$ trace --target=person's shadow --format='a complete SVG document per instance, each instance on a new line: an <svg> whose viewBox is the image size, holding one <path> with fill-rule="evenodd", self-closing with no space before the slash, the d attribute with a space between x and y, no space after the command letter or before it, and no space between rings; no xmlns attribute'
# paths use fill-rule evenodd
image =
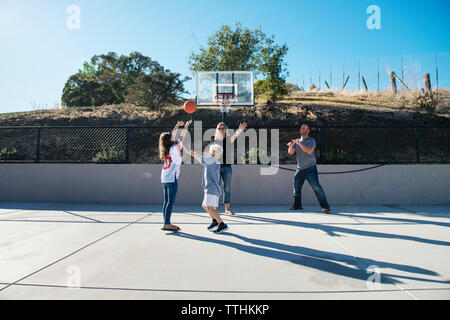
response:
<svg viewBox="0 0 450 320"><path fill-rule="evenodd" d="M370 275L369 266L375 265L381 268L389 268L424 275L439 276L439 274L433 271L417 267L374 260L367 258L356 258L350 255L332 252L323 251L299 246L288 245L265 240L255 239L228 232L221 234L220 238L207 237L181 232L177 232L169 235L197 241L202 241L227 246L249 254L253 254L269 258L290 262L299 265L346 277L366 281ZM394 284L403 282L398 279L405 279L436 283L443 283L448 284L450 281L435 280L417 277L390 274L382 272L380 275L380 283ZM253 245L242 244L227 240L225 238L235 238Z"/></svg>
<svg viewBox="0 0 450 320"><path fill-rule="evenodd" d="M258 216L253 216L242 214L236 217L243 220L255 222L263 222L267 223L280 224L290 226L308 228L313 228L324 231L330 236L335 237L340 237L339 233L344 233L357 235L369 237L375 237L397 239L407 240L419 242L436 245L446 246L450 246L450 242L446 241L431 239L422 238L414 236L398 234L393 234L382 232L363 230L354 229L342 227L335 225L324 225L316 223L312 223L296 221L277 219L270 218ZM341 213L340 216L344 216Z"/></svg>

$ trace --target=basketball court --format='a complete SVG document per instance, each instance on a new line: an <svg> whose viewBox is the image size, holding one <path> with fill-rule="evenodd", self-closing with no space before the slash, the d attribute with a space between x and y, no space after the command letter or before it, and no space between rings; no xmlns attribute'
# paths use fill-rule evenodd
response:
<svg viewBox="0 0 450 320"><path fill-rule="evenodd" d="M331 214L322 214L319 206L305 206L303 211L289 211L289 206L275 205L233 205L236 216L221 216L230 229L222 234L213 234L206 229L211 221L200 205L175 204L172 222L182 228L179 232L162 231L162 198L159 205L130 204L94 204L62 202L0 202L0 299L270 299L450 299L450 232L449 205L340 205L333 205ZM184 106L186 112L191 115L199 108L214 106L220 111L224 122L231 106L254 106L254 72L226 71L222 72L198 72L196 76L197 88L195 101L188 101Z"/></svg>
<svg viewBox="0 0 450 320"><path fill-rule="evenodd" d="M2 202L0 206L0 231L2 235L0 249L0 299L306 299L450 299L449 205L424 206L417 205L393 206L334 206L332 214L321 214L318 206L305 206L304 211L290 212L287 206L234 206L237 216L222 216L231 229L223 234L213 234L206 230L210 220L200 206L176 205L172 220L183 229L177 233L161 231L161 205L88 204L74 203L22 203Z"/></svg>

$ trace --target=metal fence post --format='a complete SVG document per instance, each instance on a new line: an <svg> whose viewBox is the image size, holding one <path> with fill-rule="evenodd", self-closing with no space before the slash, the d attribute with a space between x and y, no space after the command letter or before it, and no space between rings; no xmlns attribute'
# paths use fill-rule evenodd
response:
<svg viewBox="0 0 450 320"><path fill-rule="evenodd" d="M379 58L377 61L377 92L381 91L380 90L380 79L379 64Z"/></svg>
<svg viewBox="0 0 450 320"><path fill-rule="evenodd" d="M439 103L439 84L438 69L437 58L437 54L435 54L435 61L436 77L436 89L437 99L437 103Z"/></svg>
<svg viewBox="0 0 450 320"><path fill-rule="evenodd" d="M128 126L126 129L126 163L129 163L129 157L130 141L130 134L129 134L130 129Z"/></svg>
<svg viewBox="0 0 450 320"><path fill-rule="evenodd" d="M415 135L416 145L417 163L420 164L420 157L419 140L419 136L418 129L419 128L415 127Z"/></svg>
<svg viewBox="0 0 450 320"><path fill-rule="evenodd" d="M36 158L36 163L39 163L40 161L40 144L41 132L41 128L38 128L37 141Z"/></svg>
<svg viewBox="0 0 450 320"><path fill-rule="evenodd" d="M320 163L323 163L323 157L324 143L323 128L321 127L319 127L320 146L320 157L319 159Z"/></svg>

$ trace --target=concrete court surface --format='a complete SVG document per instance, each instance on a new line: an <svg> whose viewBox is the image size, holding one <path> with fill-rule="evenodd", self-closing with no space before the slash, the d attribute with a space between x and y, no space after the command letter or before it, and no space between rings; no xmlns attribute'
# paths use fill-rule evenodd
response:
<svg viewBox="0 0 450 320"><path fill-rule="evenodd" d="M287 206L233 206L237 213L234 217L223 216L230 228L225 234L213 234L205 230L210 221L199 206L176 206L172 221L183 229L177 233L161 231L162 214L158 205L91 204L69 203L24 203L0 202L0 299L279 299L450 299L450 205L335 206L331 214L321 214L318 206L306 206L302 212L290 213Z"/></svg>

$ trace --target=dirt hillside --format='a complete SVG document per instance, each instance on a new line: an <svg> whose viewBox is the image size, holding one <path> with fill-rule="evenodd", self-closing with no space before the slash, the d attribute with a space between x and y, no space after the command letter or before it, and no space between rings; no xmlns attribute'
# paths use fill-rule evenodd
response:
<svg viewBox="0 0 450 320"><path fill-rule="evenodd" d="M450 92L441 93L440 102L435 113L420 111L415 108L408 95L399 93L395 96L388 93L375 94L322 92L307 92L292 94L275 104L265 101L258 101L254 107L233 107L228 119L230 125L235 125L242 121L248 122L250 126L281 125L299 125L304 122L314 125L420 125L450 125ZM0 126L140 126L163 125L172 126L177 120L186 119L202 120L204 126L214 126L221 119L221 115L217 107L199 108L193 116L186 114L183 109L183 101L178 105L166 106L157 111L152 111L145 107L141 107L124 104L94 107L42 110L18 113L0 114Z"/></svg>

